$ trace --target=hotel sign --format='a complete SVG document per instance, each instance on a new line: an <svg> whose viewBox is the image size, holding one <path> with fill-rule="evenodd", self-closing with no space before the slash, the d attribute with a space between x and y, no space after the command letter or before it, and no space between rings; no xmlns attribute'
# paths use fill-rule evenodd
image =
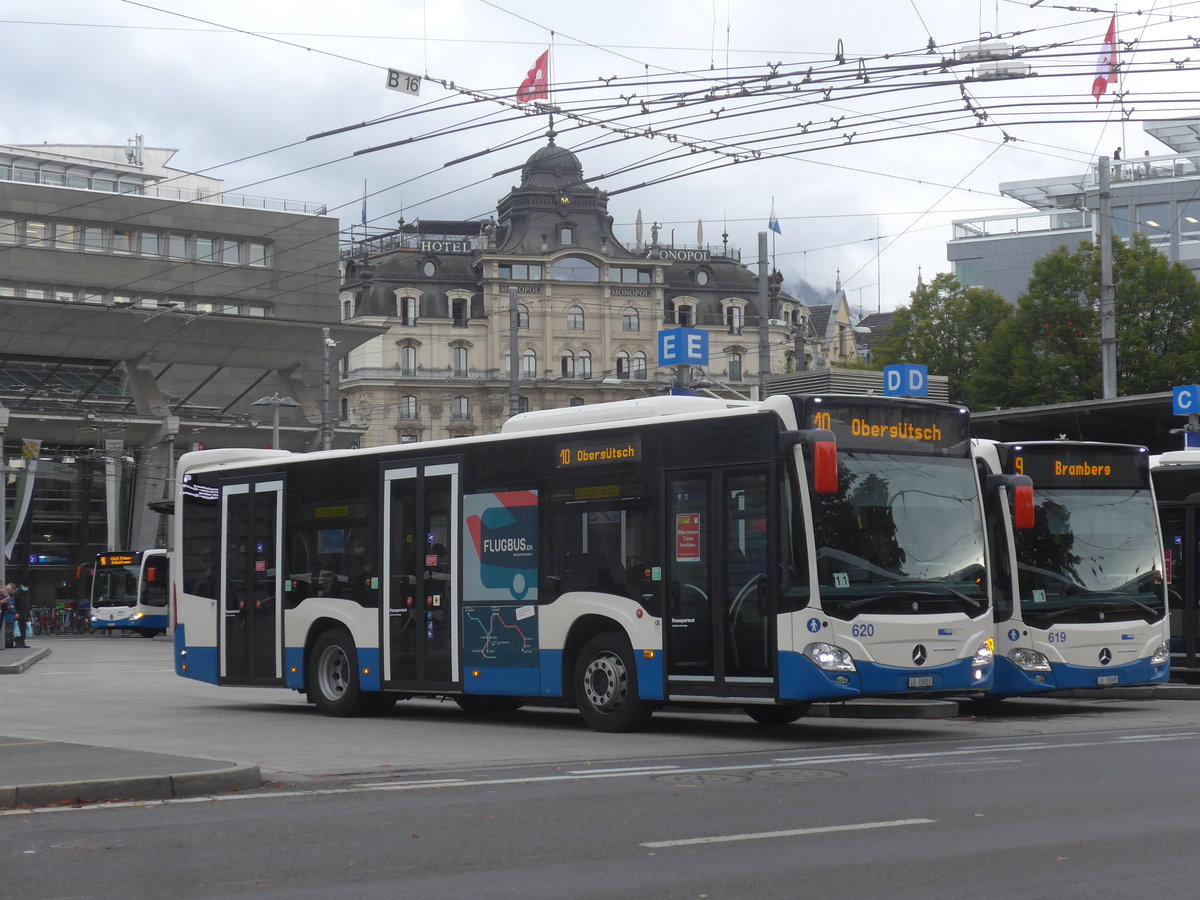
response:
<svg viewBox="0 0 1200 900"><path fill-rule="evenodd" d="M445 240L421 240L421 251L426 252L449 254L467 254L473 252L470 243L465 241Z"/></svg>

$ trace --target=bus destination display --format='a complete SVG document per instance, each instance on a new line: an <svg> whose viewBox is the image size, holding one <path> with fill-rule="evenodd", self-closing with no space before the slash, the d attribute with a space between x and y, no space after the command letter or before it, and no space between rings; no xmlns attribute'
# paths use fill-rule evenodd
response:
<svg viewBox="0 0 1200 900"><path fill-rule="evenodd" d="M582 467L599 464L640 462L642 457L640 436L631 437L600 442L594 441L576 441L557 444L557 468L574 467Z"/></svg>
<svg viewBox="0 0 1200 900"><path fill-rule="evenodd" d="M956 408L940 408L896 403L876 405L858 400L843 400L825 397L811 403L807 419L809 427L826 429L834 433L839 449L884 452L917 453L947 456L964 456L969 453L968 416Z"/></svg>
<svg viewBox="0 0 1200 900"><path fill-rule="evenodd" d="M1005 473L1026 475L1031 478L1035 489L1055 487L1098 487L1139 488L1149 486L1148 455L1133 448L1091 447L1080 445L1046 443L1042 444L1010 445L1002 459Z"/></svg>

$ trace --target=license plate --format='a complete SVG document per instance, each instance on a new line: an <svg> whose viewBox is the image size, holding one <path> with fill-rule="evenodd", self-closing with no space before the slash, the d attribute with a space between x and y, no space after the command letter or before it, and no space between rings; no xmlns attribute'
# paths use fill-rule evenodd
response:
<svg viewBox="0 0 1200 900"><path fill-rule="evenodd" d="M933 688L934 680L932 676L918 676L916 677L908 677L908 688Z"/></svg>
<svg viewBox="0 0 1200 900"><path fill-rule="evenodd" d="M1119 679L1117 675L1104 675L1102 676L1097 676L1097 684L1101 686L1117 684Z"/></svg>

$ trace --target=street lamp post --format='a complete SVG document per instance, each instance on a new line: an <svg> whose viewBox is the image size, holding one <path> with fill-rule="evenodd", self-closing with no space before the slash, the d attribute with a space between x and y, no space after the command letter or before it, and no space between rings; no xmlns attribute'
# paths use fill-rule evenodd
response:
<svg viewBox="0 0 1200 900"><path fill-rule="evenodd" d="M253 402L250 406L272 406L272 449L279 449L279 410L280 406L293 407L299 407L300 403L290 397L281 397L277 392L269 397L263 397Z"/></svg>

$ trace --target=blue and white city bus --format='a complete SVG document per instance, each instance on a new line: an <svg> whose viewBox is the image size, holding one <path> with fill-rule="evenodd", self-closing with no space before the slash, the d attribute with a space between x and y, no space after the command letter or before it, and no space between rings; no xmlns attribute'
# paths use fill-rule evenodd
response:
<svg viewBox="0 0 1200 900"><path fill-rule="evenodd" d="M980 487L970 453L967 412L954 406L895 398L779 395L760 402L672 396L527 413L512 418L500 434L363 450L295 454L270 450L210 450L182 456L175 505L174 613L177 673L219 685L277 685L301 691L326 715L352 715L385 709L404 696L450 696L469 712L513 709L530 698L558 698L577 706L591 727L612 732L640 727L662 703L738 706L760 723L794 722L811 703L874 694L922 694L987 688L991 682L991 625Z"/></svg>
<svg viewBox="0 0 1200 900"><path fill-rule="evenodd" d="M166 633L168 626L169 610L170 568L167 551L161 548L141 551L97 553L93 571L90 624L96 630L127 630L149 637Z"/></svg>
<svg viewBox="0 0 1200 900"><path fill-rule="evenodd" d="M1169 632L1163 550L1151 481L1149 455L1143 446L1066 441L1004 443L976 440L975 453L987 475L1027 476L1035 493L1033 520L1027 528L1012 528L1004 491L988 494L988 535L991 543L997 659L991 697L1034 694L1058 690L1163 683L1169 679Z"/></svg>

